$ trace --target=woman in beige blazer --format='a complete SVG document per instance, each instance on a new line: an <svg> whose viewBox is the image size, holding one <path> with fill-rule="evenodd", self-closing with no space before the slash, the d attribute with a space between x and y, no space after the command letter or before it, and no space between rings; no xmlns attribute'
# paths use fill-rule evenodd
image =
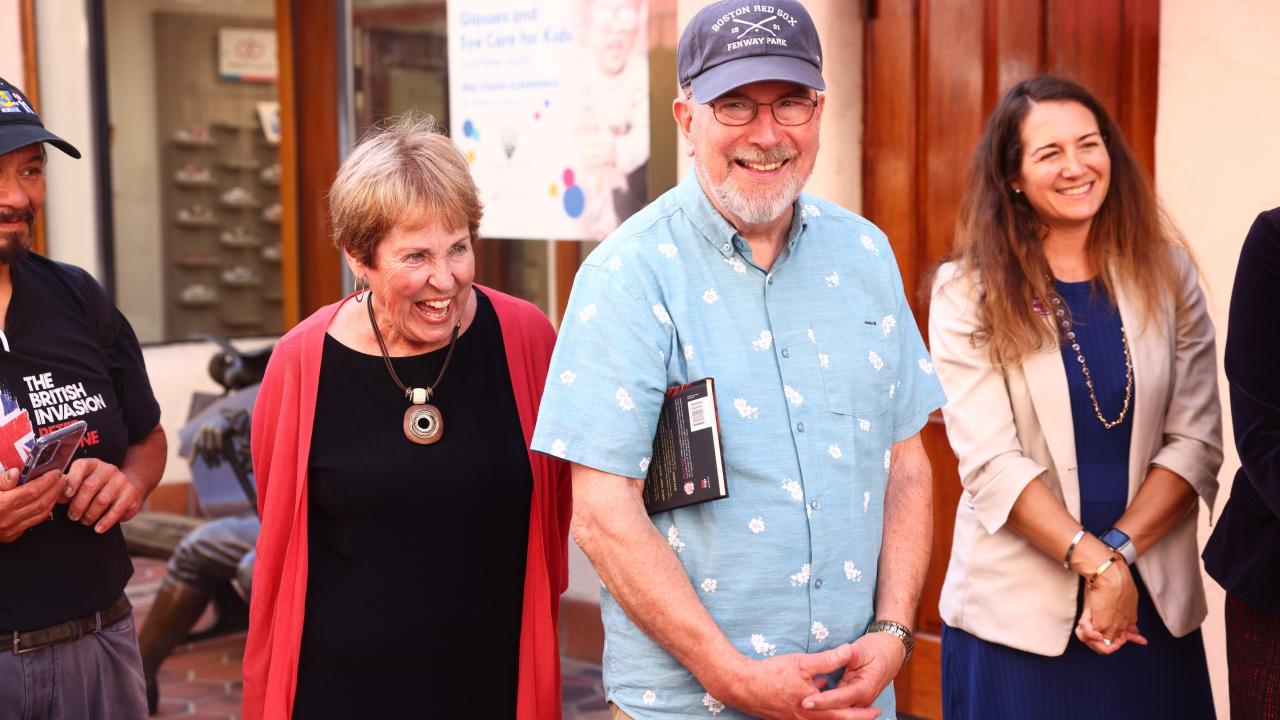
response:
<svg viewBox="0 0 1280 720"><path fill-rule="evenodd" d="M1212 507L1222 455L1213 334L1195 267L1179 236L1162 215L1147 181L1105 110L1087 90L1069 81L1043 75L1016 85L994 111L982 138L958 225L955 254L935 276L929 326L933 363L949 399L943 413L964 488L957 512L951 559L942 592L944 705L947 718L1050 718L1213 717L1213 707L1199 625L1207 613L1195 542L1199 500Z"/></svg>

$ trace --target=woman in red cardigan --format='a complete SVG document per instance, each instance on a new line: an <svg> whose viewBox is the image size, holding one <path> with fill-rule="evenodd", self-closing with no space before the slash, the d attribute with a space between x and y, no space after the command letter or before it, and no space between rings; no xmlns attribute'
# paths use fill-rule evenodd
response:
<svg viewBox="0 0 1280 720"><path fill-rule="evenodd" d="M570 501L567 466L528 450L554 340L551 324L534 305L473 283L481 204L462 153L425 118L407 116L368 135L343 163L329 195L335 242L355 276L369 287L315 313L282 338L273 355L255 407L251 440L262 521L244 666L245 718L454 717L559 719L560 681L557 633L558 596L567 586L566 554Z"/></svg>

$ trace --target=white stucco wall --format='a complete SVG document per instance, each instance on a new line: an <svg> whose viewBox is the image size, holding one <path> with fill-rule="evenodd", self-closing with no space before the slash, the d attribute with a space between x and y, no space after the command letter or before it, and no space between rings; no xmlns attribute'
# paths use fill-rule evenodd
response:
<svg viewBox="0 0 1280 720"><path fill-rule="evenodd" d="M21 17L19 0L0 0L0 76L22 88L24 75L23 44L21 34Z"/></svg>
<svg viewBox="0 0 1280 720"><path fill-rule="evenodd" d="M1280 4L1272 0L1227 0L1208 4L1197 0L1164 0L1162 4L1156 175L1157 188L1168 210L1184 231L1200 262L1219 341L1219 363L1236 263L1243 239L1257 213L1280 205L1280 67L1280 45L1275 38L1280 25ZM1210 613L1204 632L1219 718L1229 717L1222 590L1206 575ZM1226 501L1239 462L1233 446L1225 378L1220 375L1227 447L1214 521ZM1202 547L1211 530L1203 512L1200 536Z"/></svg>
<svg viewBox="0 0 1280 720"><path fill-rule="evenodd" d="M89 41L85 2L81 0L42 0L36 4L37 63L40 87L40 113L45 126L80 150L83 158L76 160L56 151L50 151L47 169L46 217L48 254L55 259L80 265L101 280L103 276L98 250L97 229L97 194L94 175L95 154L89 68Z"/></svg>

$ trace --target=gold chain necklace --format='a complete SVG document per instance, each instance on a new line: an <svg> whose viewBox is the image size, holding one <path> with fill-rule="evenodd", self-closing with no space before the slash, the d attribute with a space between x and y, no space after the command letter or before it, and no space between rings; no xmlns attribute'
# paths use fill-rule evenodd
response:
<svg viewBox="0 0 1280 720"><path fill-rule="evenodd" d="M1071 348L1075 353L1083 375L1088 393L1097 417L1106 430L1110 430L1124 422L1132 402L1133 377L1132 359L1125 326L1121 323L1121 332L1126 371L1125 395L1122 409L1118 417L1113 421L1109 421L1103 414L1096 396L1091 375L1073 330L1071 321L1067 319L1059 297L1055 295L1051 300L1065 337L1071 344Z"/></svg>

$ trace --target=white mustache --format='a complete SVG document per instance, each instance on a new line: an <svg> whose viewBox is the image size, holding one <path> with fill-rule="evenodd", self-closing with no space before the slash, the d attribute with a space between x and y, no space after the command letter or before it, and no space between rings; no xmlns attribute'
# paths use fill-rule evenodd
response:
<svg viewBox="0 0 1280 720"><path fill-rule="evenodd" d="M796 155L795 151L784 147L778 147L767 151L754 148L742 148L734 151L730 158L731 162L738 161L756 164L772 164L792 160Z"/></svg>

